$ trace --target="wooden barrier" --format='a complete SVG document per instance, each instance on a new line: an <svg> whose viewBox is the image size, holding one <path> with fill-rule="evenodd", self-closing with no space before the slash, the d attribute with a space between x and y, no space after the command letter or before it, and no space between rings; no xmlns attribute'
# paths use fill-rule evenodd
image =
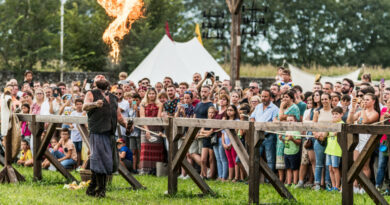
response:
<svg viewBox="0 0 390 205"><path fill-rule="evenodd" d="M199 130L203 128L224 129L228 136L241 161L246 172L249 173L249 203L259 204L259 193L260 173L263 173L281 197L295 201L293 196L275 174L268 166L264 159L260 158L259 148L264 140L267 132L294 131L337 132L339 143L342 149L342 204L353 204L353 181L357 180L376 204L388 204L388 202L383 198L370 181L361 171L364 164L369 158L377 146L382 133L390 133L390 126L376 125L355 125L328 123L288 123L284 122L274 123L247 122L239 121L227 121L200 119L176 118L135 118L133 121L135 125L152 125L165 127L167 138L169 142L168 169L168 193L172 195L177 194L178 180L177 180L180 167L184 168L191 178L204 194L215 195L213 191L190 164L185 159L186 153L194 140ZM60 163L54 157L50 157L46 148L55 129L60 123L76 123L79 130L85 143L89 148L89 137L88 130L85 126L87 119L86 117L52 116L44 116L26 115L18 114L19 121L29 121L31 126L32 133L36 136L40 136L43 130L43 122L50 122L45 135L42 140L38 137L34 137L34 152L37 163L34 162L34 179L39 180L42 178L40 165L39 161L44 154L68 180L73 178L66 170L62 169ZM353 156L353 152L358 142L359 134L366 133L373 134L354 163ZM131 184L134 189L144 188L123 166L119 166L119 173ZM247 136L248 152L236 134L235 129L242 129L247 130ZM181 147L178 147L178 141L181 137L183 140ZM3 163L7 164L7 156ZM188 130L184 133L185 127Z"/></svg>

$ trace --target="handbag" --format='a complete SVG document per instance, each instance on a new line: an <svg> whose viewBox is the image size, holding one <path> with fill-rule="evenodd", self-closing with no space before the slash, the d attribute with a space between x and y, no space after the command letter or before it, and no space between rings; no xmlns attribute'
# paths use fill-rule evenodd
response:
<svg viewBox="0 0 390 205"><path fill-rule="evenodd" d="M306 149L311 149L313 146L312 140L309 139L305 141L304 146Z"/></svg>
<svg viewBox="0 0 390 205"><path fill-rule="evenodd" d="M218 140L217 133L213 133L210 141L212 146L213 146L218 144Z"/></svg>

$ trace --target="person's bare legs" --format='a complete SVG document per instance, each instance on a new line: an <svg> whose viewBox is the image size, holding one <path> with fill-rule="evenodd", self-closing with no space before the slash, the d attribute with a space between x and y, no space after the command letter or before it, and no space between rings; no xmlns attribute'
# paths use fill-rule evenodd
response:
<svg viewBox="0 0 390 205"><path fill-rule="evenodd" d="M332 185L332 187L337 187L336 184L335 174L332 166L329 165L329 172Z"/></svg>
<svg viewBox="0 0 390 205"><path fill-rule="evenodd" d="M279 169L278 172L279 176L279 180L283 183L284 183L284 170L283 169Z"/></svg>
<svg viewBox="0 0 390 205"><path fill-rule="evenodd" d="M299 170L293 170L293 182L295 185L298 184L298 177L299 179L298 174L299 174Z"/></svg>
<svg viewBox="0 0 390 205"><path fill-rule="evenodd" d="M209 177L213 179L214 179L216 171L216 160L214 156L214 152L212 148L210 148L212 149L208 148L209 161L210 171L210 175ZM207 176L207 171L206 174Z"/></svg>
<svg viewBox="0 0 390 205"><path fill-rule="evenodd" d="M291 185L292 177L292 170L291 169L287 169L286 173L287 171L286 176L286 180L288 185Z"/></svg>
<svg viewBox="0 0 390 205"><path fill-rule="evenodd" d="M341 179L340 172L339 168L336 168L334 167L332 168L334 173L335 179L336 188L340 189L341 188L340 185L341 181L340 181Z"/></svg>
<svg viewBox="0 0 390 205"><path fill-rule="evenodd" d="M353 158L355 162L358 157L360 153L356 150L354 150L353 154ZM358 187L358 183L356 179L353 184L354 187Z"/></svg>
<svg viewBox="0 0 390 205"><path fill-rule="evenodd" d="M302 181L303 182L305 178L307 173L308 165L305 165L301 164L299 170L299 181Z"/></svg>
<svg viewBox="0 0 390 205"><path fill-rule="evenodd" d="M201 159L201 176L204 176L202 177L207 178L207 163L209 156L208 158L209 153L208 148L202 148Z"/></svg>

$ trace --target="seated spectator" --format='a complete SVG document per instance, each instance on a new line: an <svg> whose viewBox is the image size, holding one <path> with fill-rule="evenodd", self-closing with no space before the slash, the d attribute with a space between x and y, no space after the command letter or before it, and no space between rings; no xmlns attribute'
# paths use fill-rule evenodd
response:
<svg viewBox="0 0 390 205"><path fill-rule="evenodd" d="M67 128L63 128L60 132L61 139L60 139L59 143L55 146L51 152L65 168L69 169L73 168L77 161L77 155L75 147L73 143L70 139L70 130ZM64 151L64 153L59 152L59 147L62 146Z"/></svg>
<svg viewBox="0 0 390 205"><path fill-rule="evenodd" d="M22 140L21 144L21 148L20 157L18 161L17 162L18 165L27 166L31 166L33 165L33 161L32 154L30 149L29 144L27 140Z"/></svg>
<svg viewBox="0 0 390 205"><path fill-rule="evenodd" d="M50 150L58 144L58 139L55 137L53 137L50 142L49 149ZM47 169L49 168L50 164L51 163L47 160L49 159L45 159L42 163L42 168ZM58 149L59 152L64 153L64 151L62 147L60 146Z"/></svg>
<svg viewBox="0 0 390 205"><path fill-rule="evenodd" d="M124 166L130 171L132 171L133 163L133 154L130 149L126 146L125 140L121 138L119 138L116 143L117 143L117 146L120 159L120 163Z"/></svg>

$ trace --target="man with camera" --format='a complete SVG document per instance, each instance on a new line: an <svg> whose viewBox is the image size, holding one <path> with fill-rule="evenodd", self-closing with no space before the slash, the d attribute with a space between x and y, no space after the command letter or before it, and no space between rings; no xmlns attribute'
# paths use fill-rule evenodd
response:
<svg viewBox="0 0 390 205"><path fill-rule="evenodd" d="M96 88L87 92L82 110L87 111L88 119L88 126L90 133L90 166L92 173L92 180L86 192L86 195L98 197L105 197L107 177L108 176L117 170L113 169L118 167L117 154L114 154L116 149L114 136L115 134L117 123L127 128L127 124L121 114L121 110L119 109L116 96L108 92L110 85L109 83L103 75L99 75L95 77L94 81ZM117 162L113 162L115 158Z"/></svg>

